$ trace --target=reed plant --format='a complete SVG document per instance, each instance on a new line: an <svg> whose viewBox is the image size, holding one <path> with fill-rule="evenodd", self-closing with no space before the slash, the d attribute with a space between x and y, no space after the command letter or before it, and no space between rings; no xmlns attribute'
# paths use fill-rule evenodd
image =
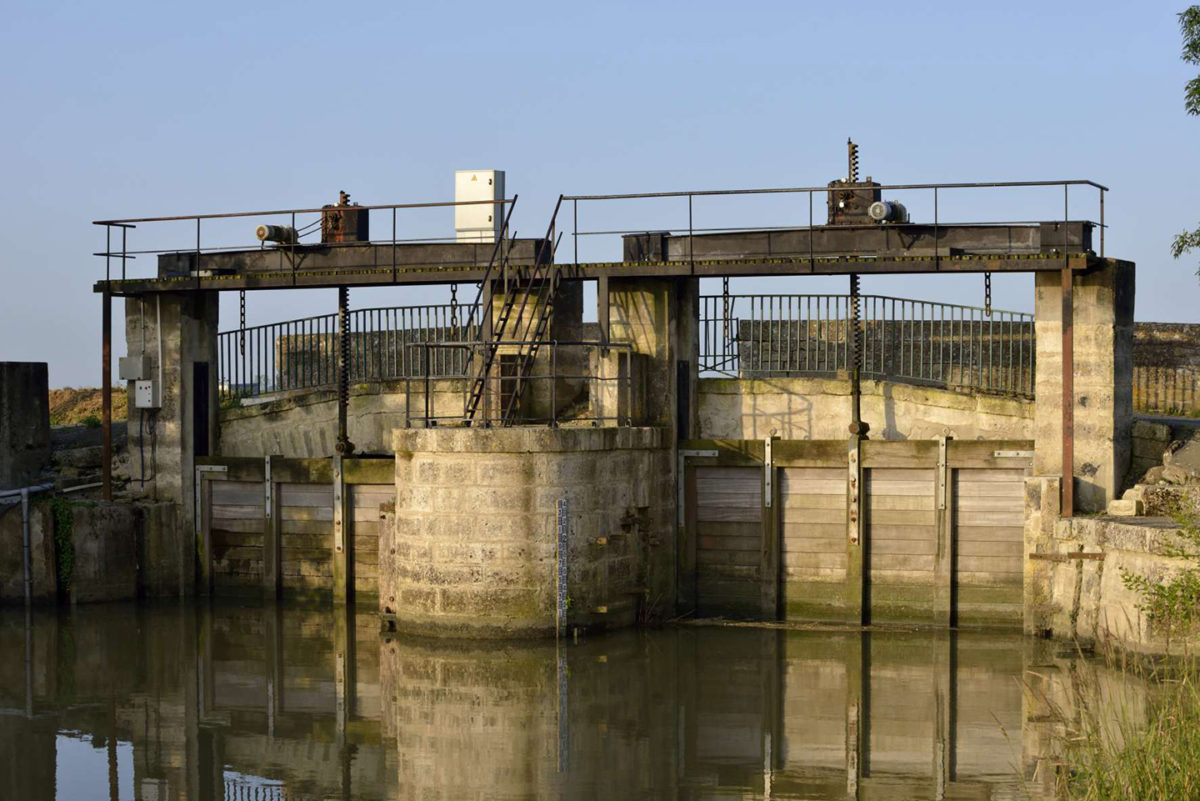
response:
<svg viewBox="0 0 1200 801"><path fill-rule="evenodd" d="M1129 704L1127 695L1115 698L1085 687L1077 697L1077 707L1069 725L1064 726L1064 766L1059 778L1059 797L1079 801L1107 801L1114 799L1144 801L1200 799L1200 695L1193 671L1187 670L1174 679L1155 678L1145 683L1135 675L1123 674L1118 680L1145 686L1149 693L1146 704Z"/></svg>

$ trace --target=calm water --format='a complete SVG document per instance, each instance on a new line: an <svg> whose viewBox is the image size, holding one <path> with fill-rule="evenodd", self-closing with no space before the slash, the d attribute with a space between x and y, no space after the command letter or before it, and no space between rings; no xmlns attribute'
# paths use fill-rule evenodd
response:
<svg viewBox="0 0 1200 801"><path fill-rule="evenodd" d="M1040 643L1000 634L836 633L697 627L593 636L557 649L552 643L445 643L400 637L381 638L376 617L291 608L217 606L155 609L116 605L34 615L28 630L22 609L0 612L0 799L465 799L504 798L842 799L1023 798L1021 773L1030 774L1049 738L1023 690L1028 678L1074 669Z"/></svg>

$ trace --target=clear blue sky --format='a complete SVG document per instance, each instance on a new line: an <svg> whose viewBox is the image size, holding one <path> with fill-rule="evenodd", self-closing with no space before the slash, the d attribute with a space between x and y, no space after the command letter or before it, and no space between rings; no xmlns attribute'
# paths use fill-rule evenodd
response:
<svg viewBox="0 0 1200 801"><path fill-rule="evenodd" d="M1195 260L1173 262L1167 249L1173 233L1200 223L1200 121L1183 112L1182 88L1196 70L1179 61L1178 3L842 3L758 2L448 3L34 3L7 1L0 30L4 123L0 129L1 247L0 360L48 360L52 386L99 384L100 303L90 286L102 273L99 218L320 205L345 187L361 203L450 200L455 168L502 168L520 198L516 226L526 236L542 230L558 193L814 185L842 175L847 135L862 144L864 172L885 183L1086 178L1110 185L1108 254L1138 262L1137 317L1141 320L1200 322ZM863 290L979 303L981 278L946 281L868 279ZM250 296L251 324L332 310L331 291ZM997 281L997 306L1031 310L1032 281L1020 276ZM1051 217L1061 213L1061 198L1016 198L997 215ZM436 294L356 291L355 306L421 302ZM785 291L843 290L845 281L795 280L767 285ZM747 211L707 209L702 223L721 224ZM223 328L235 324L236 295L223 295ZM639 226L678 226L677 208ZM449 215L425 224L447 235ZM1077 216L1096 216L1081 200Z"/></svg>

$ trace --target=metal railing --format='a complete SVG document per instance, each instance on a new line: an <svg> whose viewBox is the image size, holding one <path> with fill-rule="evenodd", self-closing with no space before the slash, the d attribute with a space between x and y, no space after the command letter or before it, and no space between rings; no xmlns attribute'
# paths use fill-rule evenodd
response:
<svg viewBox="0 0 1200 801"><path fill-rule="evenodd" d="M292 794L287 787L277 783L261 783L225 778L223 797L224 801L299 801L298 797Z"/></svg>
<svg viewBox="0 0 1200 801"><path fill-rule="evenodd" d="M1184 366L1133 365L1133 407L1135 412L1173 416L1195 416L1200 410L1200 368Z"/></svg>
<svg viewBox="0 0 1200 801"><path fill-rule="evenodd" d="M1033 314L966 306L863 294L860 309L863 331L862 377L1032 397L1034 392L1035 335ZM754 378L774 376L835 376L848 370L852 363L851 297L847 295L719 295L701 297L700 342L700 374Z"/></svg>
<svg viewBox="0 0 1200 801"><path fill-rule="evenodd" d="M479 380L440 383L436 373L428 368L405 380L406 425L547 425L553 427L566 423L585 423L595 426L629 426L637 414L632 345L586 341L540 340L489 340L485 341L417 342L407 347L416 354L411 362L428 365L435 363L439 353L454 354L453 362L468 364L468 371L480 368L490 350L496 357L483 380L481 402L472 409L473 387ZM532 370L522 370L525 354L532 345L545 355Z"/></svg>
<svg viewBox="0 0 1200 801"><path fill-rule="evenodd" d="M574 263L612 260L597 256L580 255L581 239L660 232L679 237L687 236L686 251L673 260L695 265L692 236L707 234L812 229L827 224L817 210L837 188L822 186L630 193L562 196L562 201L570 205ZM1075 219L1098 229L1098 247L1101 258L1105 255L1105 203L1108 187L1087 179L1066 180L905 184L876 184L869 188L884 193L901 193L904 202L914 214L913 222L888 223L888 229L902 234L932 230L933 243L939 241L939 230L946 226L966 224L983 226L1028 225L1058 221L1057 210L1052 217L1036 220L1019 217L998 220L968 221L947 216L944 208L948 195L961 195L972 190L1007 190L1021 192L1037 191L1054 193L1053 204L1061 203L1062 223L1072 222L1072 188L1095 194L1095 205L1085 200L1088 210L1096 212L1098 219ZM711 210L697 209L701 201L737 197L751 199L784 196L787 202L782 214L789 219L784 225L761 225L701 224L696 221L700 214L711 215ZM682 202L663 220L639 215L637 227L607 226L592 229L580 227L580 208L627 201ZM784 258L812 265L819 259L834 254L814 252L810 236L806 250L784 252L774 249L757 257ZM838 225L843 230L879 228L875 223L858 225ZM936 263L949 256L941 248L934 248L931 255ZM1023 198L1022 206L1028 208L1028 198ZM720 213L729 220L728 210ZM1076 197L1075 210L1081 205Z"/></svg>
<svg viewBox="0 0 1200 801"><path fill-rule="evenodd" d="M218 333L219 394L221 401L284 392L335 387L337 379L337 314L327 314ZM479 337L479 312L470 303L360 309L349 312L350 350L350 381L356 383L422 377L427 370L434 377L466 377L467 364L462 355L448 351L439 353L427 363L415 358L410 346L417 343L472 340Z"/></svg>
<svg viewBox="0 0 1200 801"><path fill-rule="evenodd" d="M105 249L92 254L104 260L106 282L113 280L115 270L119 269L121 281L128 278L128 263L140 257L155 257L165 254L193 254L197 266L203 254L262 249L277 254L279 271L296 271L298 263L297 256L310 242L302 241L307 237L319 237L323 216L332 212L378 213L390 215L390 231L387 237L373 237L369 242L382 246L390 245L390 260L379 259L375 253L362 264L345 264L341 266L392 270L393 274L398 270L397 247L408 244L458 242L457 236L401 236L404 224L415 225L414 214L434 209L454 209L459 206L490 205L495 207L495 214L506 219L517 199L516 195L498 200L422 202L418 203L337 206L134 218L92 221L94 225L105 227ZM163 229L172 225L187 231L187 245L131 248L129 240L133 230ZM287 227L296 233L295 241L269 244L251 238L255 228L242 222L248 218ZM481 240L479 257L458 264L484 266L493 242ZM359 241L321 243L324 248L353 248L365 244ZM163 232L172 239L182 234ZM400 215L409 215L403 222ZM119 244L113 240L119 235Z"/></svg>

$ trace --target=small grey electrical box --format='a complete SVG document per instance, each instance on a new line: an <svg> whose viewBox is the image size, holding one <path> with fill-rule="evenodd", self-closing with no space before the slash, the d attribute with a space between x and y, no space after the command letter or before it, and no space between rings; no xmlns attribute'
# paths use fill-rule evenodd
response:
<svg viewBox="0 0 1200 801"><path fill-rule="evenodd" d="M140 355L136 356L119 357L119 376L121 380L137 380L147 378L151 375L151 364L149 356Z"/></svg>
<svg viewBox="0 0 1200 801"><path fill-rule="evenodd" d="M156 409L160 408L159 388L157 380L153 379L135 380L134 389L134 407L138 409Z"/></svg>

